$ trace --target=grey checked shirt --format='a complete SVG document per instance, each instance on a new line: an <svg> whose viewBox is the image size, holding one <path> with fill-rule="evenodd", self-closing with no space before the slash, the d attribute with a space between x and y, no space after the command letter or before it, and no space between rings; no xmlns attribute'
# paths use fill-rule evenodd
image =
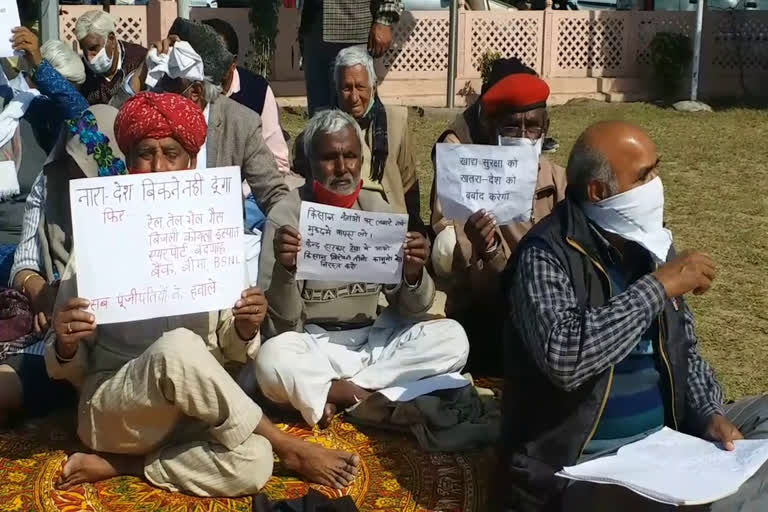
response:
<svg viewBox="0 0 768 512"><path fill-rule="evenodd" d="M660 282L650 274L643 276L600 307L580 309L570 279L555 256L545 249L529 245L522 252L515 272L511 295L513 303L512 319L519 328L522 341L541 371L558 387L570 391L622 361L632 350L663 308L666 300L666 293ZM684 310L685 332L688 344L688 371L686 397L688 408L705 418L713 414L723 414L722 390L709 364L702 359L698 353L693 316L686 303L681 301Z"/></svg>
<svg viewBox="0 0 768 512"><path fill-rule="evenodd" d="M392 25L398 22L403 8L402 0L323 0L323 38L325 42L346 43L367 43L372 23L377 23L385 25Z"/></svg>

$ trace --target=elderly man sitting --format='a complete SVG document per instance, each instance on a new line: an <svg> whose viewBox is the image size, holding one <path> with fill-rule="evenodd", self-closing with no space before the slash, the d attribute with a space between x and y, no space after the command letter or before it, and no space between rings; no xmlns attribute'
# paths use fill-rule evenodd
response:
<svg viewBox="0 0 768 512"><path fill-rule="evenodd" d="M671 234L663 224L664 190L657 173L659 158L654 144L640 128L624 122L602 122L589 127L576 142L568 163L568 196L522 240L509 272L511 318L507 347L502 464L498 483L504 510L557 510L612 510L664 510L668 509L618 487L575 483L553 477L562 467L608 454L665 426L720 443L727 450L734 450L733 440L768 437L768 402L761 396L724 406L721 388L710 366L699 355L692 313L682 296L707 292L715 276L714 264L701 252L674 253ZM768 496L760 495L768 468L761 469L736 495L714 503L711 510L765 510Z"/></svg>
<svg viewBox="0 0 768 512"><path fill-rule="evenodd" d="M426 233L420 213L420 195L415 160L410 148L407 107L383 105L377 93L377 79L372 58L362 46L352 46L339 51L335 61L334 76L339 107L358 121L364 136L362 173L365 178L363 188L380 192L395 213L409 213L409 229Z"/></svg>
<svg viewBox="0 0 768 512"><path fill-rule="evenodd" d="M276 403L289 405L298 410L308 424L326 424L337 410L345 409L364 399L374 390L415 381L422 378L461 370L466 362L468 343L462 327L454 321L445 319L422 321L434 298L434 284L424 268L429 252L427 241L419 232L408 232L405 244L402 282L393 286L370 283L346 283L318 280L296 280L297 257L302 243L298 230L301 202L305 200L363 211L392 212L380 194L361 189L362 135L356 120L337 109L319 112L310 122L304 136L305 151L311 170L308 183L275 207L268 217L260 268L259 283L270 303L266 334L276 335L262 347L255 360L256 378L264 395ZM381 291L387 296L389 308L379 317L377 310Z"/></svg>
<svg viewBox="0 0 768 512"><path fill-rule="evenodd" d="M90 104L96 104L109 103L113 96L122 86L125 77L139 67L143 62L147 53L147 48L125 41L117 40L115 32L115 21L109 14L101 10L91 10L81 15L77 20L74 31L80 47L87 70L85 82L79 90Z"/></svg>
<svg viewBox="0 0 768 512"><path fill-rule="evenodd" d="M73 454L65 463L59 487L67 489L84 482L94 482L122 474L142 476L157 487L202 496L236 496L257 493L272 475L273 449L288 466L313 481L338 488L349 485L357 470L358 458L348 453L330 450L293 438L274 427L218 362L222 360L245 361L246 349L255 350L266 309L264 294L256 288L247 288L231 310L96 326L95 317L88 311L89 301L76 296L74 255L62 278L54 321L55 334L49 335L44 352L49 375L70 380L81 390L77 433L85 445L99 454ZM158 172L192 169L206 133L205 120L197 104L178 95L144 93L127 102L115 120L115 135L131 173Z"/></svg>
<svg viewBox="0 0 768 512"><path fill-rule="evenodd" d="M515 252L518 242L533 225L551 212L555 205L565 194L565 171L544 157L539 157L538 168L529 170L537 173L537 183L532 199L531 220L499 226L491 213L484 210L477 211L463 223L444 218L439 200L435 192L436 171L432 194L432 227L435 232L432 263L435 274L448 280L446 310L447 317L457 319L466 329L472 348L467 370L488 375L502 375L502 328L505 315L500 276L510 256ZM460 115L438 139L437 143L500 145L535 145L540 156L543 141L549 129L549 117L546 107L549 91L548 84L520 64L517 73L510 74L493 83L475 104ZM459 168L452 171L456 173L464 172Z"/></svg>

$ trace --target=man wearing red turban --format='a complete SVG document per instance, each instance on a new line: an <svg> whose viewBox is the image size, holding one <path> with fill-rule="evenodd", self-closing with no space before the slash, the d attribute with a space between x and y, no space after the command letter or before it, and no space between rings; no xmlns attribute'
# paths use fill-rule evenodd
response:
<svg viewBox="0 0 768 512"><path fill-rule="evenodd" d="M274 451L287 466L313 482L340 489L352 483L358 470L359 457L350 453L329 449L292 437L274 426L219 362L243 362L260 347L259 331L267 313L267 299L259 287L246 288L231 309L97 326L87 299L77 297L74 258L61 279L53 324L56 335L46 347L46 369L53 378L69 380L80 389L82 406L77 429L83 443L95 453L74 453L64 465L58 487L64 491L87 482L95 482L121 475L141 476L158 488L205 497L250 495L260 491L272 474ZM206 123L198 104L176 94L140 93L125 103L114 121L115 139L126 157L131 174L196 169L196 157L206 138ZM181 424L194 426L200 434L196 437L173 435Z"/></svg>
<svg viewBox="0 0 768 512"><path fill-rule="evenodd" d="M502 272L508 260L514 253L518 243L534 224L549 214L557 203L565 197L566 179L565 170L541 155L542 145L549 129L549 118L546 105L550 92L548 84L520 62L505 61L505 73L494 73L478 101L459 115L453 123L438 139L438 143L496 145L533 145L539 155L538 168L529 170L537 173L537 182L532 201L532 212L530 220L500 226L492 213L485 210L476 211L465 221L444 218L435 188L436 174L432 190L432 224L433 234L432 266L436 274L448 281L446 315L463 324L471 344L468 371L499 376L503 374L502 362L503 322L507 315L504 309L504 297L500 285Z"/></svg>
<svg viewBox="0 0 768 512"><path fill-rule="evenodd" d="M205 118L199 106L194 102L178 94L144 92L134 96L123 105L115 120L114 130L118 145L125 155L130 173L162 172L189 169L195 169L198 152L206 140L207 126Z"/></svg>

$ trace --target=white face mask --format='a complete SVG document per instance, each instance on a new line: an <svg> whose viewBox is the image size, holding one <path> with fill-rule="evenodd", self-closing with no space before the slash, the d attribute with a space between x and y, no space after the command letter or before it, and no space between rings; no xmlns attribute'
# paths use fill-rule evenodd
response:
<svg viewBox="0 0 768 512"><path fill-rule="evenodd" d="M90 61L85 60L87 66L95 73L99 75L103 75L109 72L112 66L113 59L108 56L106 50L106 42L105 45Z"/></svg>
<svg viewBox="0 0 768 512"><path fill-rule="evenodd" d="M672 233L663 227L664 199L664 192L661 179L657 177L647 183L630 190L595 203L585 203L584 208L586 216L604 230L639 244L650 252L658 263L665 262L672 243Z"/></svg>
<svg viewBox="0 0 768 512"><path fill-rule="evenodd" d="M530 139L526 138L506 137L507 136L498 135L498 146L535 146L537 158L541 156L542 150L543 137L539 138L536 142L532 142Z"/></svg>

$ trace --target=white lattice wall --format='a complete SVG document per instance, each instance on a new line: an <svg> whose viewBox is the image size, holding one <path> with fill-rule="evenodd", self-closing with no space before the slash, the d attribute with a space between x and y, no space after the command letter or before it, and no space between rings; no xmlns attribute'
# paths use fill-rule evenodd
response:
<svg viewBox="0 0 768 512"><path fill-rule="evenodd" d="M648 72L651 68L649 45L658 32L668 32L681 34L689 36L693 40L695 24L695 14L691 12L637 12L638 19L635 25L637 32L635 48L635 62L638 72Z"/></svg>
<svg viewBox="0 0 768 512"><path fill-rule="evenodd" d="M467 11L464 20L466 24L464 58L464 77L481 77L480 59L487 50L498 52L504 57L516 57L538 72L542 73L542 42L544 31L544 11L522 12L515 12L515 16L510 16L506 13L490 12L477 12Z"/></svg>
<svg viewBox="0 0 768 512"><path fill-rule="evenodd" d="M755 11L737 12L726 12L710 13L708 21L709 31L709 39L705 54L705 66L714 73L721 74L738 74L740 70L768 72L768 13Z"/></svg>
<svg viewBox="0 0 768 512"><path fill-rule="evenodd" d="M143 6L112 6L110 12L116 21L116 34L119 39L147 47L147 8ZM80 15L90 10L100 8L96 6L68 6L62 6L59 20L60 40L76 43L74 32L76 22Z"/></svg>
<svg viewBox="0 0 768 512"><path fill-rule="evenodd" d="M621 76L627 67L630 59L627 53L632 13L601 11L549 11L546 16L547 32L551 34L550 40L549 65L548 75L560 77L610 76Z"/></svg>
<svg viewBox="0 0 768 512"><path fill-rule="evenodd" d="M392 48L383 56L379 65L380 73L391 78L417 78L422 79L445 78L448 67L449 18L447 12L437 11L414 12L405 11L394 32Z"/></svg>

